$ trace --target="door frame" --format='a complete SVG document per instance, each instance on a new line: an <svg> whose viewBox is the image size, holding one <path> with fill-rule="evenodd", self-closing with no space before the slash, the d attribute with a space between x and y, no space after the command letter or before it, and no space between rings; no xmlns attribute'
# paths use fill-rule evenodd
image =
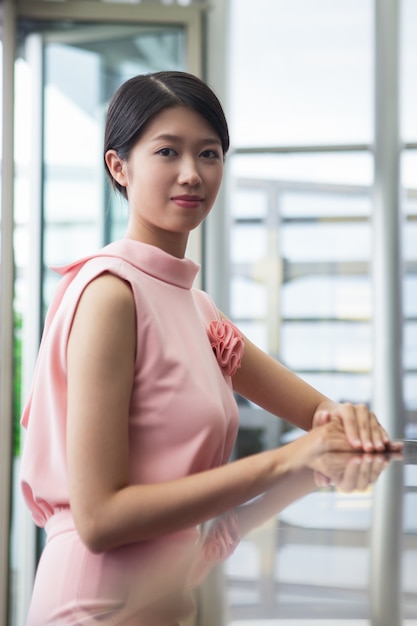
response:
<svg viewBox="0 0 417 626"><path fill-rule="evenodd" d="M58 2L38 0L4 0L1 5L3 56L3 113L2 170L3 180L1 200L1 296L0 343L2 347L2 366L0 372L0 507L1 514L0 535L0 624L9 623L11 607L10 557L11 511L13 480L12 464L13 460L12 442L13 370L13 295L14 281L10 269L13 265L14 203L14 142L13 131L15 122L14 105L15 66L18 23L22 18L45 22L66 19L81 23L90 21L96 24L124 23L132 26L158 24L181 26L185 29L186 52L186 70L198 76L203 76L206 13L210 3L202 2L186 6L173 5L127 4L93 1L79 2L75 0L65 0ZM23 625L31 593L36 565L36 528L28 514L18 527L23 545L18 559L19 577L14 604L16 611L16 626ZM23 394L27 395L40 339L40 324L35 319L26 338L23 356ZM31 308L35 311L41 311L40 294L40 263L34 259L32 276L28 277L32 286ZM41 194L37 193L34 198L31 221L32 239L38 237L40 225L34 222L41 214ZM190 255L196 259L201 257L201 231L190 240ZM35 188L40 189L42 172L39 163L35 163ZM33 115L39 114L39 103L33 102ZM38 132L33 139L38 148L42 135ZM37 244L34 240L32 244L36 251Z"/></svg>
<svg viewBox="0 0 417 626"><path fill-rule="evenodd" d="M37 0L18 0L16 4L16 19L50 20L65 19L82 22L91 21L98 23L121 23L182 25L185 29L187 46L186 67L189 72L201 77L203 58L202 49L204 18L205 12L209 7L209 3L203 2L186 6L173 5L127 4L91 1L80 2L72 0L67 0L56 2Z"/></svg>

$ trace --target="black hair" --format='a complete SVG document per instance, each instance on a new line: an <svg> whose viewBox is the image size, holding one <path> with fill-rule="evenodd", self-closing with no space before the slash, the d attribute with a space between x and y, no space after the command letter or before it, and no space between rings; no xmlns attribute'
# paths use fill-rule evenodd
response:
<svg viewBox="0 0 417 626"><path fill-rule="evenodd" d="M124 160L128 159L132 149L144 131L147 124L159 113L165 109L180 106L184 106L196 112L206 119L218 135L222 144L223 156L227 152L230 143L227 123L224 112L219 100L213 91L204 81L189 73L177 71L162 71L153 73L138 75L128 80L122 84L111 99L107 112L104 145L104 156L108 150L115 150L119 157ZM113 186L126 198L126 189L113 179L106 163L105 167Z"/></svg>

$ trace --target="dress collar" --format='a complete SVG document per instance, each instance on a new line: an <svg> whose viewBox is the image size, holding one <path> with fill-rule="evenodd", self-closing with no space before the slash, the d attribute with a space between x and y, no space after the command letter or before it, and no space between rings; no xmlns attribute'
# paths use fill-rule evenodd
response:
<svg viewBox="0 0 417 626"><path fill-rule="evenodd" d="M179 258L175 257L155 246L134 240L125 238L109 244L96 253L68 265L52 268L60 274L65 274L78 266L84 265L88 260L101 257L110 257L119 258L129 263L147 274L167 283L186 289L190 289L201 266L187 258Z"/></svg>

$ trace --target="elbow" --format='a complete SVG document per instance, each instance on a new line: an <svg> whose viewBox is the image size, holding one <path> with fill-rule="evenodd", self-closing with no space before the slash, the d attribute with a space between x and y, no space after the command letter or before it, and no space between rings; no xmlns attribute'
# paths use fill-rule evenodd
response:
<svg viewBox="0 0 417 626"><path fill-rule="evenodd" d="M94 513L74 515L75 528L82 542L89 551L94 554L101 554L115 547L114 543L111 539L110 533L103 522L105 516L99 512Z"/></svg>
<svg viewBox="0 0 417 626"><path fill-rule="evenodd" d="M105 538L97 535L90 534L84 533L82 536L80 532L80 536L83 543L90 553L98 555L98 554L102 554L110 549L108 543Z"/></svg>

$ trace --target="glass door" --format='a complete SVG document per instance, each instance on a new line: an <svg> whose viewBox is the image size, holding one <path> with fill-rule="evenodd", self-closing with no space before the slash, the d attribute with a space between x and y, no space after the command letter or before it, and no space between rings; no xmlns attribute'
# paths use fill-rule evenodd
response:
<svg viewBox="0 0 417 626"><path fill-rule="evenodd" d="M16 277L16 313L21 327L19 348L22 352L23 375L17 382L23 398L27 396L37 352L45 312L58 277L49 267L66 263L93 252L106 243L121 236L127 222L127 208L124 201L111 192L104 173L102 151L105 114L110 97L122 82L136 74L169 69L196 71L190 65L190 39L194 47L201 34L193 32L184 9L184 23L162 23L160 10L154 24L148 18L146 24L86 22L63 20L44 21L24 20L18 22L21 44L16 65L16 198L15 205ZM10 576L11 586L11 626L23 625L32 586L36 561L43 544L43 535L35 530L21 499L18 481L21 441L15 443L13 479L14 501ZM19 408L14 417L18 432Z"/></svg>
<svg viewBox="0 0 417 626"><path fill-rule="evenodd" d="M158 25L152 26L117 26L85 25L68 31L65 27L43 37L44 78L43 193L43 258L45 267L66 262L95 250L103 244L124 234L127 215L126 206L118 197L110 193L104 174L102 151L105 113L109 99L121 83L136 74L165 69L185 69L185 35L183 27ZM49 300L50 292L56 280L54 274L45 269L44 282L45 305Z"/></svg>

